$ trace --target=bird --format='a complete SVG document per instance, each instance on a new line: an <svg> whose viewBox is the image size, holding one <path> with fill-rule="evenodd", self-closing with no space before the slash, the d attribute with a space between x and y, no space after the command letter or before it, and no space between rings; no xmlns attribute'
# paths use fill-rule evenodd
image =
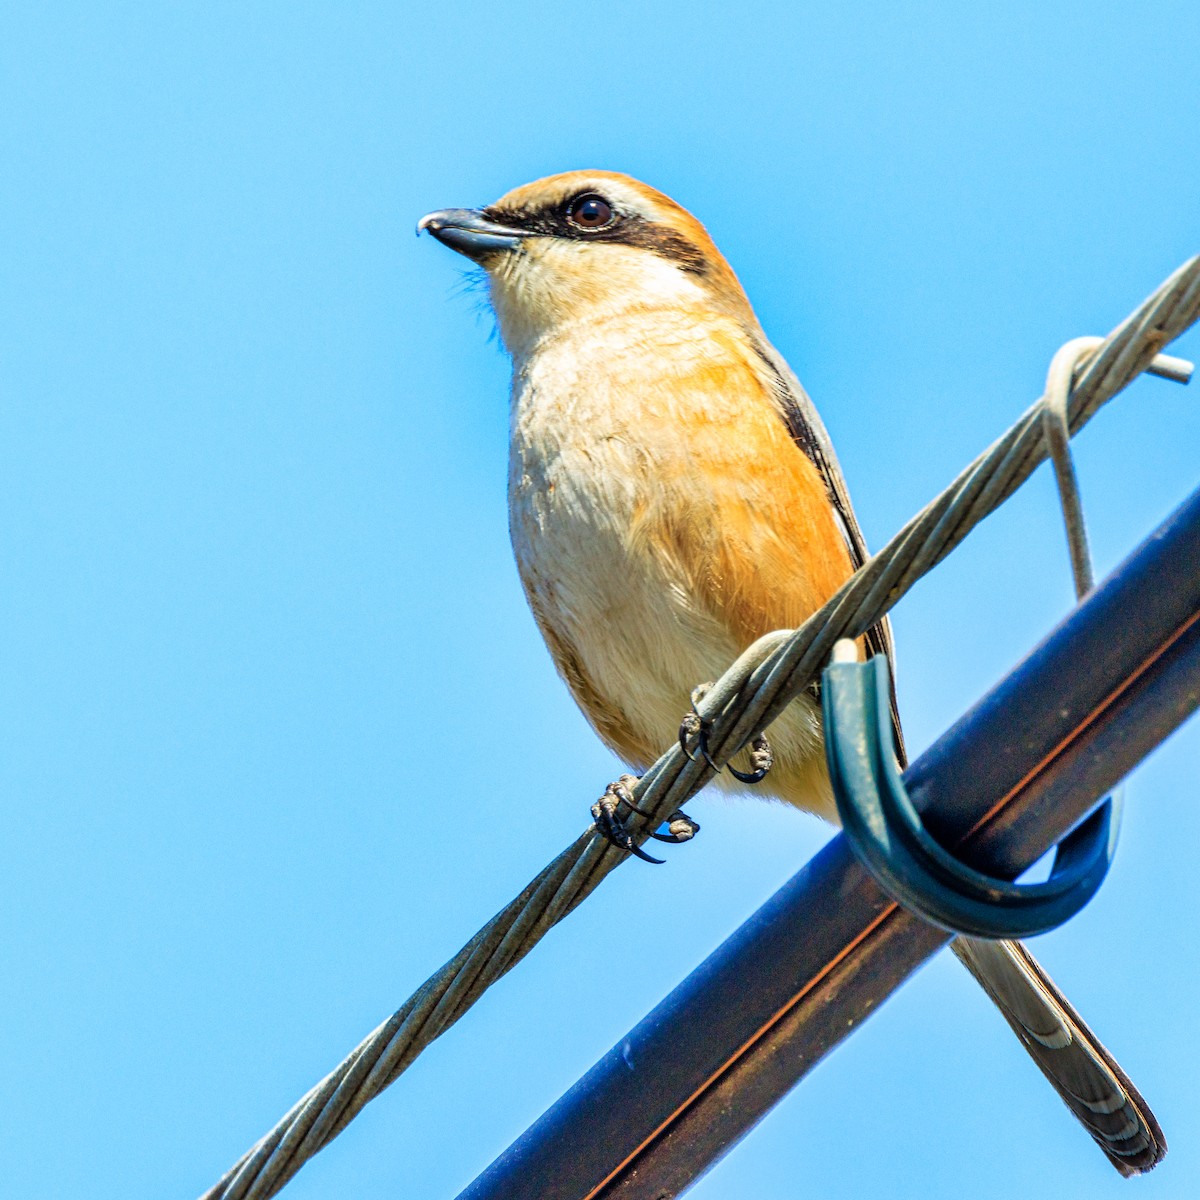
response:
<svg viewBox="0 0 1200 1200"><path fill-rule="evenodd" d="M866 561L868 551L831 440L808 394L764 332L738 279L700 221L665 194L621 172L584 170L555 174L515 188L485 208L431 211L416 226L480 267L501 340L512 362L508 499L511 542L528 604L558 671L597 736L635 772L647 769L673 741L695 685L717 678L748 646L768 632L799 627ZM1022 943L957 937L951 945L1054 1088L1122 1176L1143 1173L1161 1161L1167 1146L1156 1118L1128 1077ZM726 790L750 790L836 822L836 807L824 756L819 699L800 695L774 722L754 762L717 778ZM865 635L859 652L896 658L886 617ZM600 831L621 842L610 808Z"/></svg>

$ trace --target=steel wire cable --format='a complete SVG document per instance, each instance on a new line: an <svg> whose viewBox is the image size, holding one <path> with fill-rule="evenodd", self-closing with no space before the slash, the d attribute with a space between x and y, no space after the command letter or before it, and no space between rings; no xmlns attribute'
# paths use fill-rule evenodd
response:
<svg viewBox="0 0 1200 1200"><path fill-rule="evenodd" d="M317 1084L206 1193L201 1200L264 1200L276 1194L307 1160L331 1142L369 1102L390 1085L434 1039L444 1032L628 856L589 828L327 1076ZM859 637L888 612L913 584L951 552L975 525L1007 499L1046 458L1041 399L996 442L961 473L951 486L911 520L799 629L768 634L743 653L699 703L700 716L711 724L708 742L713 759L720 765L762 730L819 675L838 639ZM1144 370L1186 381L1189 366L1158 352L1200 318L1200 256L1186 262L1100 344L1079 370L1067 411L1072 434ZM634 803L649 816L628 815L631 829L638 844L711 778L712 769L674 746L654 763L633 789Z"/></svg>

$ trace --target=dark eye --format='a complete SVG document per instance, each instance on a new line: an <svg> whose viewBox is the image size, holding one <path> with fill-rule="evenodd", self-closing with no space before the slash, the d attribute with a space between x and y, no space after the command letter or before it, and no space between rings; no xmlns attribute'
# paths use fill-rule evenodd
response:
<svg viewBox="0 0 1200 1200"><path fill-rule="evenodd" d="M610 205L603 197L592 194L578 197L571 202L567 215L570 222L581 229L594 230L602 228L610 224L614 218L614 213Z"/></svg>

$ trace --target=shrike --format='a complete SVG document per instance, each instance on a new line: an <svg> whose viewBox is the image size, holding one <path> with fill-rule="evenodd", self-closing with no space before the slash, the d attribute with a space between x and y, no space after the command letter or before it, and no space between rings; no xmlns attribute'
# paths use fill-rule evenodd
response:
<svg viewBox="0 0 1200 1200"><path fill-rule="evenodd" d="M448 209L428 214L417 226L482 267L513 371L509 500L511 538L528 602L560 674L601 739L634 769L645 770L673 741L694 685L717 678L748 645L767 632L801 625L864 561L867 551L829 438L809 397L764 334L733 271L698 220L665 195L620 173L581 171L552 176L516 189L481 210ZM1163 1135L1143 1098L1022 944L958 938L953 946L1069 1107L1123 1175L1147 1171L1166 1153ZM802 695L768 731L775 761L757 790L832 820L837 819L823 753L819 703ZM884 620L864 639L868 650L892 655L890 628ZM722 787L747 786L725 774Z"/></svg>

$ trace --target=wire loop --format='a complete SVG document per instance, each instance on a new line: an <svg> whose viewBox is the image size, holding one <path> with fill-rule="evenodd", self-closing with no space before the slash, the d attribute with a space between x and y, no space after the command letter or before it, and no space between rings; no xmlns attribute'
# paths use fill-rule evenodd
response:
<svg viewBox="0 0 1200 1200"><path fill-rule="evenodd" d="M824 673L822 695L827 760L843 831L856 854L888 895L924 920L955 933L990 939L1025 938L1061 925L1086 905L1102 884L1115 853L1118 825L1109 802L1097 810L1059 844L1050 876L1045 882L1020 884L975 870L932 838L907 793L893 748L888 663L882 655L863 663L843 660L840 654ZM839 643L848 657L857 655L853 641Z"/></svg>

